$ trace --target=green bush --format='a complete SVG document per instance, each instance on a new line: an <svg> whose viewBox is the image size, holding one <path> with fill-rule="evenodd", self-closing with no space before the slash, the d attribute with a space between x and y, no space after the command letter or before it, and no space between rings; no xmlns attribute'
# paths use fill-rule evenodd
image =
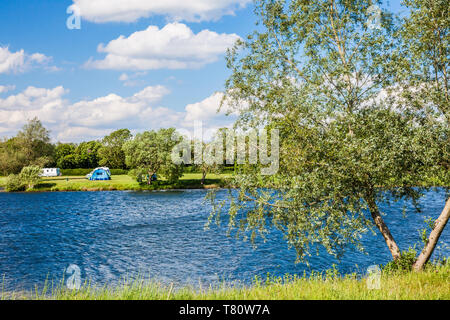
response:
<svg viewBox="0 0 450 320"><path fill-rule="evenodd" d="M184 173L202 173L202 171L200 167L196 165L186 165L184 168ZM231 174L235 173L234 172L234 165L232 166L223 166L220 171L220 173Z"/></svg>
<svg viewBox="0 0 450 320"><path fill-rule="evenodd" d="M147 170L146 170L142 168L135 168L137 169L133 169L128 172L128 175L134 179L140 184L144 184L147 183L147 174L148 174Z"/></svg>
<svg viewBox="0 0 450 320"><path fill-rule="evenodd" d="M61 170L61 174L64 176L84 176L92 172L95 169L87 169L79 168L77 169L63 169ZM120 169L110 169L112 175L126 175L128 174L128 170Z"/></svg>
<svg viewBox="0 0 450 320"><path fill-rule="evenodd" d="M122 169L110 169L111 175L126 175L128 174L128 170Z"/></svg>
<svg viewBox="0 0 450 320"><path fill-rule="evenodd" d="M412 271L412 267L417 257L417 253L415 249L416 248L410 248L406 251L402 252L400 258L396 260L391 261L388 263L382 268L383 272L390 273L407 272Z"/></svg>
<svg viewBox="0 0 450 320"><path fill-rule="evenodd" d="M29 190L33 189L41 180L41 179L40 175L42 170L40 167L36 166L27 166L22 169L19 175L19 177L20 181L24 184L26 189Z"/></svg>
<svg viewBox="0 0 450 320"><path fill-rule="evenodd" d="M61 174L64 176L84 176L90 173L93 169L86 169L78 168L76 169L63 169L61 170Z"/></svg>
<svg viewBox="0 0 450 320"><path fill-rule="evenodd" d="M25 191L25 185L21 180L19 176L19 175L12 174L8 176L6 183L5 190L9 192L16 192Z"/></svg>

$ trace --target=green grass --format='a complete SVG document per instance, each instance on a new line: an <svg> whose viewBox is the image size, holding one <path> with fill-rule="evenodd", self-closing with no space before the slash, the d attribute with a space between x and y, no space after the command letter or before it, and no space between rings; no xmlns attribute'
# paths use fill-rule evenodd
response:
<svg viewBox="0 0 450 320"><path fill-rule="evenodd" d="M367 288L366 279L360 279L355 275L340 276L333 272L300 277L286 276L282 278L270 278L264 281L256 279L251 286L232 286L226 283L208 287L195 289L191 287L175 289L171 286L166 286L153 281L125 281L114 287L96 287L85 283L79 291L64 289L61 285L54 288L48 286L40 292L28 293L24 292L2 293L1 299L76 300L224 300L347 300L401 300L406 299L421 300L450 299L450 266L448 265L434 267L420 273L408 272L393 274L381 274L381 288L371 290Z"/></svg>
<svg viewBox="0 0 450 320"><path fill-rule="evenodd" d="M222 174L218 175L212 174L207 175L204 185L201 185L201 174L197 173L187 173L176 183L169 183L163 179L148 185L141 185L128 175L113 175L111 180L107 181L92 181L88 180L83 176L68 176L44 178L32 191L101 191L124 190L150 190L173 189L180 189L195 188L202 189L215 188L224 186L226 178L232 176L229 174ZM0 177L0 187L5 185L7 177Z"/></svg>

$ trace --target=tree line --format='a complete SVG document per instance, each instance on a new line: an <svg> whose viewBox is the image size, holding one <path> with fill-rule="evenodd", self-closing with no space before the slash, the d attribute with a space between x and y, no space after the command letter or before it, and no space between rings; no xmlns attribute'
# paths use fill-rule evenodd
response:
<svg viewBox="0 0 450 320"><path fill-rule="evenodd" d="M186 170L185 163L174 164L171 157L172 149L181 142L191 143L177 133L174 128L165 128L139 133L133 136L129 129L121 129L114 131L100 140L82 142L78 144L72 143L51 143L50 134L39 119L35 118L28 121L16 136L0 141L0 176L17 175L10 179L12 186L18 186L20 190L25 185L18 182L25 180L18 177L21 173L23 177L31 175L22 173L23 169L27 172L37 172L35 176L39 175L39 168L50 167L56 167L62 169L92 169L100 166L112 169L121 169L125 170L140 183L150 183L153 174L160 174L170 182L176 182ZM201 183L203 184L208 173L220 173L223 167L220 163L203 162L196 165L190 165L190 171L195 171L202 174ZM30 183L24 183L32 188L34 184ZM203 148L206 148L206 144L202 143ZM18 188L12 187L11 190Z"/></svg>
<svg viewBox="0 0 450 320"><path fill-rule="evenodd" d="M131 132L127 129L116 130L101 140L88 141L77 144L73 143L51 143L49 132L42 124L39 119L35 118L27 123L14 137L0 141L0 175L6 175L20 172L23 167L34 165L41 167L57 167L61 169L94 168L100 166L105 166L116 169L128 169L125 159L125 154L122 148L123 144L130 140L132 136Z"/></svg>

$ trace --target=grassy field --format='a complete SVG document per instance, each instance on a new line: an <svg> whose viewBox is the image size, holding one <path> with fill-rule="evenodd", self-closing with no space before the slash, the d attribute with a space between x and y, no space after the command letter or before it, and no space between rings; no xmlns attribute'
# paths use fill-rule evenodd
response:
<svg viewBox="0 0 450 320"><path fill-rule="evenodd" d="M113 175L111 180L107 181L89 181L83 176L68 176L43 178L41 182L35 187L33 191L101 191L124 190L148 190L171 189L202 188L216 188L224 185L224 180L231 174L223 174L217 175L211 174L207 175L204 185L201 185L201 174L197 173L186 173L176 184L169 184L166 180L162 179L149 185L141 185L128 175ZM6 182L6 177L0 177L0 186L4 186Z"/></svg>
<svg viewBox="0 0 450 320"><path fill-rule="evenodd" d="M405 299L422 300L450 299L450 265L436 267L420 273L407 272L398 274L385 274L381 275L380 289L368 289L365 278L360 279L355 275L350 275L343 277L331 272L304 277L294 277L274 278L263 281L257 280L250 286L232 286L224 283L215 287L201 288L196 289L187 287L178 289L155 282L143 281L125 281L114 287L107 286L99 288L89 285L84 285L79 291L64 289L60 286L52 289L51 286L41 292L27 293L22 292L14 293L2 293L1 299L10 299L99 300L241 300L369 300L401 300Z"/></svg>

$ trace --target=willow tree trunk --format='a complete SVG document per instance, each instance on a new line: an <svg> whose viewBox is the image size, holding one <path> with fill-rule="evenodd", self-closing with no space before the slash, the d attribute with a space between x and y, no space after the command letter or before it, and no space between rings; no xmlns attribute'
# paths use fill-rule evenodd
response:
<svg viewBox="0 0 450 320"><path fill-rule="evenodd" d="M421 253L414 264L412 268L416 271L421 271L426 263L428 262L432 254L441 234L445 227L450 217L450 197L447 201L445 206L441 214L435 222L434 227L430 234L429 238Z"/></svg>
<svg viewBox="0 0 450 320"><path fill-rule="evenodd" d="M205 180L206 178L207 172L205 171L203 171L202 174L201 184L204 185Z"/></svg>
<svg viewBox="0 0 450 320"><path fill-rule="evenodd" d="M365 198L365 200L367 203L374 223L382 235L389 249L394 260L400 258L401 252L389 229L382 218L375 200L373 195L370 195Z"/></svg>

